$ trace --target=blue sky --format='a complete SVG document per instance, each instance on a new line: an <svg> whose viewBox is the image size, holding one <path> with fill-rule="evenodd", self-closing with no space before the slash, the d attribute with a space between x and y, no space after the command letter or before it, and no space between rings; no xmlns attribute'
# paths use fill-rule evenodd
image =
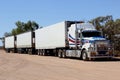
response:
<svg viewBox="0 0 120 80"><path fill-rule="evenodd" d="M19 20L23 22L27 22L29 20L35 21L41 26L45 26L53 24L59 22L67 20L83 20L87 21L97 17L100 16L112 15L114 19L120 18L120 0L0 0L0 37L4 37L3 36L5 32L10 32L13 28L17 27L15 26L15 22L17 22ZM2 45L1 43L0 41L0 45Z"/></svg>

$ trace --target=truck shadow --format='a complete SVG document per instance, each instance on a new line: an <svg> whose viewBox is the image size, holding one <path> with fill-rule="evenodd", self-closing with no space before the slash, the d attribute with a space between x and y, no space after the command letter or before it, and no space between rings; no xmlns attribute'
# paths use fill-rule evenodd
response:
<svg viewBox="0 0 120 80"><path fill-rule="evenodd" d="M115 57L115 58L108 59L108 58L100 58L100 59L89 60L87 62L120 62L120 57ZM65 58L65 59L80 60L79 58ZM82 61L82 60L81 61Z"/></svg>
<svg viewBox="0 0 120 80"><path fill-rule="evenodd" d="M92 61L94 62L119 62L120 60L120 58L117 57L115 58L108 59L106 58L96 59ZM90 62L92 62L91 60Z"/></svg>

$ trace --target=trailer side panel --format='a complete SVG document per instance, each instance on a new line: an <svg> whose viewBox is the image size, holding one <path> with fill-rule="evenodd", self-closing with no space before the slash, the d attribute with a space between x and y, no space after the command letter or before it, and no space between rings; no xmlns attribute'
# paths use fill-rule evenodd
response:
<svg viewBox="0 0 120 80"><path fill-rule="evenodd" d="M66 36L66 23L64 22L60 22L62 23L58 23L47 27L45 27L41 29L39 29L35 31L35 35L36 39L35 38L36 45L36 49L52 49L61 47L65 47L66 45L66 40L65 42Z"/></svg>
<svg viewBox="0 0 120 80"><path fill-rule="evenodd" d="M14 36L9 36L11 37L6 37L5 40L5 48L14 48L15 44L14 46Z"/></svg>
<svg viewBox="0 0 120 80"><path fill-rule="evenodd" d="M17 35L17 48L28 48L32 47L32 35L31 34L33 33L30 32L26 32L28 33L25 33Z"/></svg>

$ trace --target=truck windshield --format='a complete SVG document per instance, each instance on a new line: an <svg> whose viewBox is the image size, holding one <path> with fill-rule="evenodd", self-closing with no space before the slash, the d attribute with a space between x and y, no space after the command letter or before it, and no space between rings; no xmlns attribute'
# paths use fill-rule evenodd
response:
<svg viewBox="0 0 120 80"><path fill-rule="evenodd" d="M101 37L101 33L97 31L84 31L83 33L82 31L82 36L85 37Z"/></svg>

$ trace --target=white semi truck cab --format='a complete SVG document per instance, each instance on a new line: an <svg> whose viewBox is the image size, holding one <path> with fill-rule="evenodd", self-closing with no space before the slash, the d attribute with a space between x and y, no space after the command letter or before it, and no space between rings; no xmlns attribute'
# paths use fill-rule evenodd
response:
<svg viewBox="0 0 120 80"><path fill-rule="evenodd" d="M110 41L105 38L102 36L100 31L96 30L94 26L90 23L75 23L77 24L72 24L68 29L68 36L69 46L71 50L67 50L66 52L66 56L70 56L77 57L77 56L79 57L80 56L83 60L87 60L95 58L112 58L114 56L113 53L113 49L111 45L110 46ZM76 47L76 51L75 49ZM77 54L74 54L75 53Z"/></svg>

